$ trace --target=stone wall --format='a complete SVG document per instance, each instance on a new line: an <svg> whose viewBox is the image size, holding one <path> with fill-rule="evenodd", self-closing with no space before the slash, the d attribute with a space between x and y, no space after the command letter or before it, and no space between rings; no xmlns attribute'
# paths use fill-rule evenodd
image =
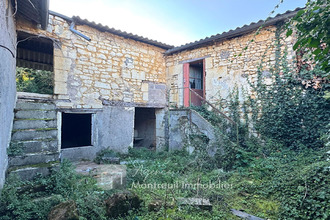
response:
<svg viewBox="0 0 330 220"><path fill-rule="evenodd" d="M13 15L13 10L11 4L9 4L10 1L5 0L1 0L0 3L0 49L0 126L0 190L4 184L5 178L5 173L8 165L7 148L9 144L10 140L12 126L14 114L13 110L15 105L16 93L16 83L15 79L16 59L15 60L16 52L16 40L15 21Z"/></svg>
<svg viewBox="0 0 330 220"><path fill-rule="evenodd" d="M171 88L170 97L170 105L183 106L183 62L198 58L205 57L205 62L206 80L205 78L206 99L214 103L220 102L220 99L226 99L231 91L237 86L239 89L244 88L249 91L248 81L248 77L253 83L256 78L256 71L262 60L263 62L264 71L268 72L270 66L275 64L275 36L276 26L270 26L262 29L259 34L255 36L254 32L245 35L204 46L196 49L179 52L166 57L167 85ZM292 47L292 37L286 39L284 43L288 46L289 52L288 58L292 59L293 54ZM250 42L251 38L255 41ZM247 50L243 49L248 46ZM242 56L238 55L242 52Z"/></svg>
<svg viewBox="0 0 330 220"><path fill-rule="evenodd" d="M103 32L91 27L84 25L76 25L75 29L89 37L92 41L88 41L69 30L70 22L51 14L47 31L40 30L21 20L18 21L17 29L23 31L37 35L49 37L54 40L54 77L55 79L54 92L58 99L57 106L60 108L74 108L79 109L102 108L102 101L111 101L136 104L147 106L153 106L155 101L153 96L149 94L149 89L154 90L155 88L154 84L159 85L158 91L165 94L165 60L163 56L163 49L133 40L124 38L107 32ZM161 103L164 107L165 100L165 96L155 104Z"/></svg>
<svg viewBox="0 0 330 220"><path fill-rule="evenodd" d="M133 146L134 124L134 117L135 107L147 107L161 109L166 107L166 81L165 59L163 55L165 50L154 46L99 30L86 25L74 25L76 30L89 37L90 42L70 31L70 19L65 20L61 17L50 15L49 24L46 30L41 30L31 24L19 19L17 23L17 30L52 39L54 43L54 98L58 111L75 112L89 112L93 114L93 146L61 149L62 158L76 159L93 159L98 151L107 148L124 153L128 152L128 148ZM159 125L156 127L156 146L164 146L165 129L160 127L165 119L162 113L157 116ZM61 123L57 128L61 130ZM61 121L59 115L58 121Z"/></svg>

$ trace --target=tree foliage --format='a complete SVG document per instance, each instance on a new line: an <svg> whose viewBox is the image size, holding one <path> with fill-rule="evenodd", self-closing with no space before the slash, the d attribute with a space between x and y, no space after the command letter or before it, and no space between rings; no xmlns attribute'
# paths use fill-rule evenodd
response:
<svg viewBox="0 0 330 220"><path fill-rule="evenodd" d="M325 71L325 74L323 76L329 77L329 73L330 69L329 64L329 52L330 40L329 36L330 26L330 5L328 0L308 0L305 8L299 11L296 15L291 21L288 25L287 37L288 36L292 35L295 29L297 36L297 41L294 46L293 50L301 50L305 53L305 57L309 58L314 60L316 64L320 66L321 70Z"/></svg>

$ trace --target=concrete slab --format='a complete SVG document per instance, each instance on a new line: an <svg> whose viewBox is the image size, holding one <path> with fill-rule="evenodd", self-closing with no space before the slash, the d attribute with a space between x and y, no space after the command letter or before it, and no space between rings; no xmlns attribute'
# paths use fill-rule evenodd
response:
<svg viewBox="0 0 330 220"><path fill-rule="evenodd" d="M90 175L95 178L96 178L99 187L105 190L116 189L122 189L126 188L126 166L124 165L110 164L97 164L93 162L89 161L80 161L73 164L76 166L76 172L81 174L84 175Z"/></svg>

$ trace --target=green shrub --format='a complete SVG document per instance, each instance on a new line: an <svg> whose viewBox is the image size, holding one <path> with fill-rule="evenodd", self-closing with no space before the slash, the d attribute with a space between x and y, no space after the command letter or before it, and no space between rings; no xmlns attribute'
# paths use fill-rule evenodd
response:
<svg viewBox="0 0 330 220"><path fill-rule="evenodd" d="M101 219L105 219L105 207L103 202L105 198L106 194L96 186L96 180L87 176L82 176L76 173L74 167L68 162L64 160L59 169L54 169L50 176L44 177L38 176L32 181L20 181L14 176L10 176L7 180L2 192L0 200L0 220L15 219L21 220L36 219L46 219L51 208L63 201L74 200L76 203L80 219L93 219L97 220Z"/></svg>
<svg viewBox="0 0 330 220"><path fill-rule="evenodd" d="M49 71L41 70L36 70L27 68L17 67L16 70L16 81L17 91L20 92L29 92L34 93L49 94L53 94L53 72Z"/></svg>

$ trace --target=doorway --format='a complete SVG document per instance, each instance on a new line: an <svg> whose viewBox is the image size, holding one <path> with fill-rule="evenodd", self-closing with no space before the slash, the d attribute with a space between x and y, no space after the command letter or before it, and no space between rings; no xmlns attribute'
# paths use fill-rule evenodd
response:
<svg viewBox="0 0 330 220"><path fill-rule="evenodd" d="M135 112L134 131L134 147L143 147L150 148L154 149L156 146L156 121L155 108L135 108Z"/></svg>
<svg viewBox="0 0 330 220"><path fill-rule="evenodd" d="M64 113L63 111L62 116L61 141L61 148L63 149L68 148L88 146L92 146L92 114Z"/></svg>
<svg viewBox="0 0 330 220"><path fill-rule="evenodd" d="M203 101L203 99L205 96L205 65L204 58L203 60L199 60L194 62L184 64L184 88L185 86L184 93L184 105L185 107L196 106L201 106Z"/></svg>

